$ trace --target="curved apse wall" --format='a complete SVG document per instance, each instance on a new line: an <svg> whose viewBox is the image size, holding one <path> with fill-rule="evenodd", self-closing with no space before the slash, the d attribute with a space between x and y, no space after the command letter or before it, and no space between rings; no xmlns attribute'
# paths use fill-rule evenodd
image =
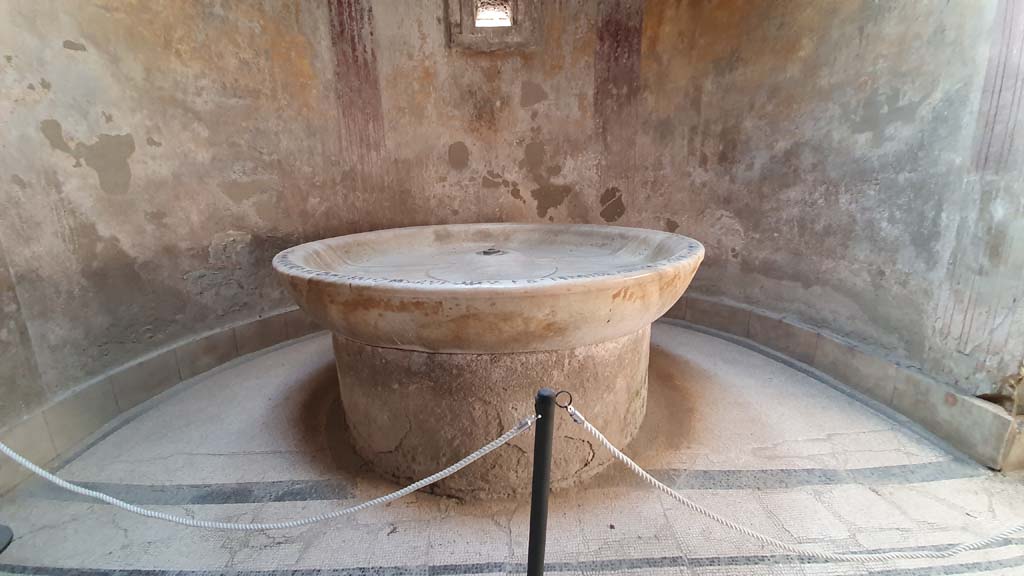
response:
<svg viewBox="0 0 1024 576"><path fill-rule="evenodd" d="M853 339L973 393L1011 371L1021 357L1021 231L1019 50L1022 19L1001 2L818 2L627 0L540 2L536 43L531 49L490 53L447 47L443 1L351 0L233 3L126 2L111 0L89 4L8 2L0 6L0 113L3 119L0 296L3 300L0 428L130 360L209 330L256 317L291 304L271 274L269 260L279 248L306 240L374 228L429 223L501 220L606 223L677 230L706 242L708 257L691 292L758 306Z"/></svg>
<svg viewBox="0 0 1024 576"><path fill-rule="evenodd" d="M1018 118L1020 114L1022 16L1012 2L961 4L850 1L827 4L719 3L647 4L641 61L645 84L649 141L638 157L656 158L652 181L669 183L660 194L682 228L709 242L713 256L698 277L697 290L784 313L874 346L877 352L915 366L970 393L987 390L994 381L1015 371L1024 353L1024 317L1018 303L1024 292L1024 215Z"/></svg>

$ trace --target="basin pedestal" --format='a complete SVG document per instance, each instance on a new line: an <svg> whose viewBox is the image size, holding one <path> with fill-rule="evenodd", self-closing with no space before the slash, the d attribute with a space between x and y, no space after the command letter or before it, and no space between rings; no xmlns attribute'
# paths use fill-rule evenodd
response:
<svg viewBox="0 0 1024 576"><path fill-rule="evenodd" d="M342 403L355 449L378 472L404 485L445 468L494 439L532 411L536 391L545 386L572 391L575 405L616 445L624 445L632 439L645 416L650 328L608 341L567 350L488 354L440 354L370 346L334 334ZM529 492L532 436L524 435L436 485L437 492L460 497L505 496ZM564 414L556 414L551 484L556 488L573 485L595 474L610 462L612 457Z"/></svg>

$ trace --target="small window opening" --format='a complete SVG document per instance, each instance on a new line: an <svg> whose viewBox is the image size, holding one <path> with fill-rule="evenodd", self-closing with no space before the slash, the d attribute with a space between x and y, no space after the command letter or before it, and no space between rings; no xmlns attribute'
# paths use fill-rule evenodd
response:
<svg viewBox="0 0 1024 576"><path fill-rule="evenodd" d="M475 27L512 27L512 0L477 0L476 4L475 21Z"/></svg>

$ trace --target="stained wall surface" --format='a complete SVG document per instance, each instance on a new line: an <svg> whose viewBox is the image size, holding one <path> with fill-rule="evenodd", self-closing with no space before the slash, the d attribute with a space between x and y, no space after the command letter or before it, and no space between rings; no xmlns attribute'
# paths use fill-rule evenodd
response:
<svg viewBox="0 0 1024 576"><path fill-rule="evenodd" d="M316 3L129 2L125 1L67 2L4 1L0 6L0 238L3 248L0 295L3 300L0 358L0 424L33 410L55 396L133 358L214 327L290 304L268 269L274 252L303 239L349 231L357 220L354 197L339 185L337 118L326 7Z"/></svg>
<svg viewBox="0 0 1024 576"><path fill-rule="evenodd" d="M709 257L695 289L786 314L873 346L879 352L973 392L1014 371L1024 352L1024 315L1019 304L1024 291L1024 192L1021 187L1020 96L1024 7L1018 2L838 2L647 3L640 60L645 89L637 158L649 159L637 176L653 183L645 192L658 200L647 204L709 244Z"/></svg>
<svg viewBox="0 0 1024 576"><path fill-rule="evenodd" d="M850 0L831 2L624 0L538 2L538 38L530 48L486 53L448 47L444 1L346 0L215 2L100 0L88 3L16 0L0 4L0 300L0 428L107 370L193 335L290 305L268 266L275 251L301 241L376 228L446 222L505 221L593 222L674 230L703 240L709 252L691 291L776 311L849 338L971 392L986 390L1020 361L1024 347L1021 152L1023 6L1009 0L890 2Z"/></svg>

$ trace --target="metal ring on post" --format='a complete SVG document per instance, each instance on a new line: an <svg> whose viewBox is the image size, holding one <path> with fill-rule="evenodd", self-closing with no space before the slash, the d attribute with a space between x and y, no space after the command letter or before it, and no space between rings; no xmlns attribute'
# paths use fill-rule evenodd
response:
<svg viewBox="0 0 1024 576"><path fill-rule="evenodd" d="M554 400L555 403L559 408L566 409L573 404L573 396L569 391L565 390L561 390L555 395ZM568 401L564 403L559 402L559 397L564 394L568 396Z"/></svg>

